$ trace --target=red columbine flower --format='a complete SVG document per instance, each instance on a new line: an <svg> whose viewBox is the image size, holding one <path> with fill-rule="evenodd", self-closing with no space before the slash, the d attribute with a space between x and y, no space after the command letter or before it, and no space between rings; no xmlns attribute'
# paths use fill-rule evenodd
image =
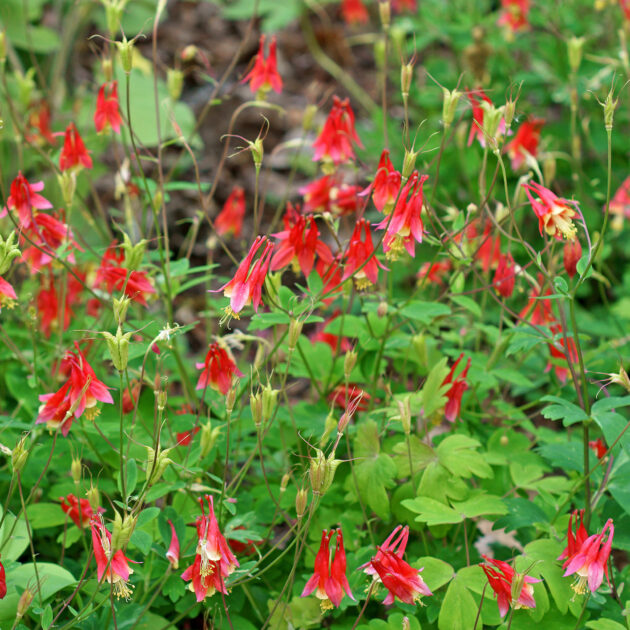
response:
<svg viewBox="0 0 630 630"><path fill-rule="evenodd" d="M492 234L493 227L490 222L486 222L484 227L483 234L475 244L476 250L474 254L474 258L481 263L482 268L485 274L492 268L497 268L501 254L501 249L500 236ZM478 236L477 228L478 224L475 220L466 230L466 236L470 239L476 239Z"/></svg>
<svg viewBox="0 0 630 630"><path fill-rule="evenodd" d="M11 184L9 196L7 200L7 205L0 214L0 216L6 216L7 208L18 212L20 227L24 229L29 228L34 218L35 214L34 210L42 210L52 208L52 203L37 193L43 190L44 186L43 182L37 182L30 184L20 171Z"/></svg>
<svg viewBox="0 0 630 630"><path fill-rule="evenodd" d="M354 384L349 384L347 387L341 384L336 386L328 396L328 401L334 405L343 409L346 409L348 403L353 400L360 400L356 407L356 410L360 411L364 411L368 409L371 395Z"/></svg>
<svg viewBox="0 0 630 630"><path fill-rule="evenodd" d="M269 242L265 236L257 236L247 255L238 268L232 280L215 291L223 291L225 296L230 298L230 305L225 308L225 318L233 317L239 320L239 314L242 309L251 302L256 312L262 297L262 288L269 267L273 244ZM263 243L265 246L261 255L253 264L253 260Z"/></svg>
<svg viewBox="0 0 630 630"><path fill-rule="evenodd" d="M384 553L392 553L402 558L404 554L408 540L409 532L409 526L398 525L390 534L381 546L377 548L377 554L373 559L357 568L366 574L373 576L374 580L379 580L378 574L372 563L373 560L382 561Z"/></svg>
<svg viewBox="0 0 630 630"><path fill-rule="evenodd" d="M220 235L232 234L238 239L241 235L244 215L246 210L244 189L239 186L235 186L224 204L222 209L216 218L214 223L216 231Z"/></svg>
<svg viewBox="0 0 630 630"><path fill-rule="evenodd" d="M454 363L449 373L444 380L442 385L451 385L446 393L447 401L444 412L446 420L452 423L458 418L460 412L463 393L469 388L466 381L467 373L471 363L471 359L469 358L465 367L456 379L454 373L463 357L465 353L461 353L457 360Z"/></svg>
<svg viewBox="0 0 630 630"><path fill-rule="evenodd" d="M528 29L529 27L528 14L530 10L530 0L501 0L502 12L497 24L506 26L511 33Z"/></svg>
<svg viewBox="0 0 630 630"><path fill-rule="evenodd" d="M39 396L39 400L44 403L40 408L36 423L47 423L48 427L52 429L59 427L64 437L68 434L73 418L79 418L85 411L87 419L94 419L98 413L96 402L113 403L113 400L106 386L96 378L94 371L85 358L79 347L75 341L76 352L68 351L64 357L63 362L64 368L69 370L69 378L63 386L56 392Z"/></svg>
<svg viewBox="0 0 630 630"><path fill-rule="evenodd" d="M59 160L59 169L63 171L73 168L77 168L84 167L90 170L93 165L92 160L74 123L70 123L67 128L64 137L64 143Z"/></svg>
<svg viewBox="0 0 630 630"><path fill-rule="evenodd" d="M353 111L347 98L343 100L334 95L333 100L333 106L318 137L313 144L315 151L313 161L323 160L337 165L354 158L353 142L362 146L355 130L355 119Z"/></svg>
<svg viewBox="0 0 630 630"><path fill-rule="evenodd" d="M565 242L563 254L563 263L566 271L570 278L574 277L577 271L577 264L582 256L582 248L579 239L577 238Z"/></svg>
<svg viewBox="0 0 630 630"><path fill-rule="evenodd" d="M132 300L147 306L146 298L150 295L155 294L156 291L146 273L138 270L130 271L123 267L125 257L122 248L118 248L115 242L108 247L103 256L95 280L95 286L100 287L104 285L109 293L124 290L124 294Z"/></svg>
<svg viewBox="0 0 630 630"><path fill-rule="evenodd" d="M425 277L429 283L436 284L443 286L445 277L451 269L451 263L448 259L443 261L439 261L434 263L427 262L423 263L418 273L417 272L418 285L424 282Z"/></svg>
<svg viewBox="0 0 630 630"><path fill-rule="evenodd" d="M507 254L501 255L493 280L493 285L498 294L505 298L511 297L514 289L516 273L516 266L512 257L508 252Z"/></svg>
<svg viewBox="0 0 630 630"><path fill-rule="evenodd" d="M50 127L50 118L51 120L50 107L46 101L40 101L29 115L28 123L29 131L25 134L27 141L32 142L40 143L44 141L52 145L56 144L56 139ZM34 133L30 130L38 130Z"/></svg>
<svg viewBox="0 0 630 630"><path fill-rule="evenodd" d="M275 271L283 268L291 263L294 272L301 270L306 278L311 273L315 260L316 255L326 263L331 263L333 259L331 250L319 237L320 233L312 217L306 218L298 213L289 203L284 218L285 230L272 235L280 241L278 248L271 261L271 270Z"/></svg>
<svg viewBox="0 0 630 630"><path fill-rule="evenodd" d="M100 506L96 514L95 514L88 500L86 499L78 499L74 494L70 494L65 497L60 497L61 504L61 508L79 528L88 528L91 524L92 518L97 514L102 514L106 510Z"/></svg>
<svg viewBox="0 0 630 630"><path fill-rule="evenodd" d="M372 199L377 209L385 214L389 214L393 208L400 188L401 180L401 174L394 167L389 157L389 152L386 148L382 153L379 162L377 172L371 185L366 189L365 193L372 192ZM401 196L401 198L404 193L404 189Z"/></svg>
<svg viewBox="0 0 630 630"><path fill-rule="evenodd" d="M408 12L415 12L417 9L417 0L392 0L392 7L394 11L399 12L407 11Z"/></svg>
<svg viewBox="0 0 630 630"><path fill-rule="evenodd" d="M597 455L598 459L602 459L607 453L608 449L602 440L603 439L599 438L593 441L589 441L589 446Z"/></svg>
<svg viewBox="0 0 630 630"><path fill-rule="evenodd" d="M427 174L420 176L415 171L403 188L393 211L393 217L387 216L374 227L378 229L386 229L386 234L383 240L383 249L388 259L396 260L404 248L410 256L415 257L415 242L421 243L424 231L421 216L423 205L423 184L428 178Z"/></svg>
<svg viewBox="0 0 630 630"><path fill-rule="evenodd" d="M322 294L326 295L331 291L330 295L322 300L327 307L333 302L335 298L342 290L342 268L339 255L330 263L326 263L321 259L318 260L315 268L323 283Z"/></svg>
<svg viewBox="0 0 630 630"><path fill-rule="evenodd" d="M562 566L565 570L564 577L575 573L577 577L572 587L577 594L585 594L588 586L592 593L598 590L605 574L608 581L608 559L610 555L614 533L613 519L608 519L601 533L588 537L582 521L583 509L579 512L580 525L574 538L572 527L572 521L574 516L577 528L578 512L574 511L570 517L567 535L567 546L559 558L560 559L567 558ZM605 541L603 540L608 530L608 535Z"/></svg>
<svg viewBox="0 0 630 630"><path fill-rule="evenodd" d="M535 608L535 603L532 584L542 581L526 575L521 575L516 572L511 565L506 562L489 558L482 553L482 557L491 565L485 564L480 565L487 577L488 581L496 596L499 610L501 617L506 615L511 605L514 609L525 608ZM520 592L514 592L516 588L520 588Z"/></svg>
<svg viewBox="0 0 630 630"><path fill-rule="evenodd" d="M317 325L315 331L310 337L311 343L320 342L326 343L335 352L344 353L352 349L352 343L346 338L326 331L327 326L333 321L337 320L340 316L341 312L338 308L331 316L323 322Z"/></svg>
<svg viewBox="0 0 630 630"><path fill-rule="evenodd" d="M377 282L379 268L386 269L375 255L369 223L362 217L356 224L350 239L346 257L345 273L342 279L346 280L352 276L354 276L356 286L359 290L364 289Z"/></svg>
<svg viewBox="0 0 630 630"><path fill-rule="evenodd" d="M119 134L122 120L119 110L118 91L117 80L110 83L104 83L99 89L94 117L95 128L98 133L105 131L110 127Z"/></svg>
<svg viewBox="0 0 630 630"><path fill-rule="evenodd" d="M613 218L610 226L617 231L621 230L623 228L624 218L630 218L630 176L628 176L614 194L609 204L609 211ZM603 210L606 210L605 205Z"/></svg>
<svg viewBox="0 0 630 630"><path fill-rule="evenodd" d="M353 600L355 599L350 590L346 575L346 559L341 529L328 531L323 530L320 547L315 559L313 576L306 583L301 596L306 597L314 591L317 598L321 600L321 606L322 612L339 606L343 597L343 590ZM335 532L337 537L335 554L332 564L332 568L329 568L330 553L329 548L329 543Z"/></svg>
<svg viewBox="0 0 630 630"><path fill-rule="evenodd" d="M282 91L282 80L277 70L276 47L276 37L272 36L269 48L269 54L266 59L264 55L264 49L265 35L263 34L260 38L259 50L255 58L254 66L246 76L242 79L241 83L250 82L250 88L254 93L261 92L262 98L271 89L278 93Z"/></svg>
<svg viewBox="0 0 630 630"><path fill-rule="evenodd" d="M198 390L207 388L209 386L225 395L229 392L232 382L234 374L240 377L244 376L240 371L231 357L225 349L215 342L210 345L207 354L203 363L196 363L197 369L202 369L196 388Z"/></svg>
<svg viewBox="0 0 630 630"><path fill-rule="evenodd" d="M390 591L383 602L386 605L393 604L396 597L405 603L413 605L420 600L421 596L431 596L432 593L419 574L423 570L414 568L397 555L391 552L382 552L382 557L380 561L374 558L372 564L383 584Z"/></svg>
<svg viewBox="0 0 630 630"><path fill-rule="evenodd" d="M341 11L344 21L350 25L360 23L366 23L370 19L366 8L361 0L342 0Z"/></svg>
<svg viewBox="0 0 630 630"><path fill-rule="evenodd" d="M0 599L4 599L7 593L7 588L5 571L4 567L0 561Z"/></svg>
<svg viewBox="0 0 630 630"><path fill-rule="evenodd" d="M5 307L10 309L14 307L15 303L17 300L17 295L14 289L11 284L7 281L0 277L0 308Z"/></svg>
<svg viewBox="0 0 630 630"><path fill-rule="evenodd" d="M180 432L176 433L177 442L177 446L189 446L191 443L195 435L200 431L201 427L196 427L188 431Z"/></svg>
<svg viewBox="0 0 630 630"><path fill-rule="evenodd" d="M202 514L197 520L198 543L194 563L184 571L181 577L186 581L190 581L189 589L195 593L198 602L204 601L205 597L211 596L217 591L228 594L223 579L231 574L239 564L220 531L213 509L213 498L209 495L205 495L209 511L207 517L204 511L203 499L200 499Z"/></svg>
<svg viewBox="0 0 630 630"><path fill-rule="evenodd" d="M344 215L353 213L357 210L359 203L358 194L360 190L359 186L342 183L333 175L326 175L298 189L304 200L303 213L330 212L336 215Z"/></svg>
<svg viewBox="0 0 630 630"><path fill-rule="evenodd" d="M179 564L180 546L177 534L174 526L171 520L169 518L168 523L171 529L171 540L169 548L166 553L166 557L170 564L173 569L178 569Z"/></svg>
<svg viewBox="0 0 630 630"><path fill-rule="evenodd" d="M57 251L63 248L65 253L65 259L70 263L75 264L74 250L83 251L74 238L74 234L69 226L52 215L36 213L33 217L31 224L25 231L34 245L23 249L23 260L29 264L32 272L38 272L42 266L49 265L57 256Z"/></svg>
<svg viewBox="0 0 630 630"><path fill-rule="evenodd" d="M526 161L528 154L535 158L537 156L538 146L540 139L541 129L545 121L539 118L532 118L522 123L512 140L507 144L506 151L511 160L512 168L517 171Z"/></svg>
<svg viewBox="0 0 630 630"><path fill-rule="evenodd" d="M484 109L478 97L484 102L492 105L491 99L487 96L483 90L479 88L473 91L469 91L467 94L472 106L473 118L468 139L468 147L472 144L473 140L477 139L482 147L486 147L486 140L484 130ZM497 130L497 135L501 136L505 134L505 122L502 117Z"/></svg>
<svg viewBox="0 0 630 630"><path fill-rule="evenodd" d="M529 184L522 184L525 190L532 207L539 220L539 229L541 236L544 232L560 241L563 237L569 240L576 239L577 229L571 220L576 214L577 202L558 197L550 190L534 182Z"/></svg>
<svg viewBox="0 0 630 630"><path fill-rule="evenodd" d="M573 364L578 363L578 358L577 349L573 337L564 337L562 326L558 323L552 323L550 327L552 334L559 336L559 340L554 343L548 343L551 356L557 360L568 363L569 358ZM560 382L564 384L566 382L569 372L568 367L554 363L553 366L555 374ZM549 362L545 371L549 371L553 364ZM567 347L568 349L568 357L567 354Z"/></svg>
<svg viewBox="0 0 630 630"><path fill-rule="evenodd" d="M112 537L110 533L105 527L101 520L94 518L91 523L92 538L95 558L97 565L97 572L99 583L105 578L113 587L114 595L118 598L124 597L127 601L131 597L133 587L128 584L129 577L134 571L128 566L130 561L121 550L113 551L111 547L111 541Z"/></svg>
<svg viewBox="0 0 630 630"><path fill-rule="evenodd" d="M619 4L624 14L625 19L630 21L630 0L619 0Z"/></svg>
<svg viewBox="0 0 630 630"><path fill-rule="evenodd" d="M551 301L543 298L543 293L542 288L544 281L542 274L538 274L537 282L537 286L532 286L527 304L519 314L519 318L523 319L527 319L535 326L545 326L556 321L552 311ZM544 293L545 296L552 294L550 288L547 288Z"/></svg>

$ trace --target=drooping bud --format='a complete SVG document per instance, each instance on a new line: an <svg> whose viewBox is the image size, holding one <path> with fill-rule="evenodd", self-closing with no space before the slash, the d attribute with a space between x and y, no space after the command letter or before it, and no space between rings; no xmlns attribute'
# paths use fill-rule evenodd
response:
<svg viewBox="0 0 630 630"><path fill-rule="evenodd" d="M196 57L199 51L198 47L192 44L188 44L182 51L180 57L183 62L189 62L193 61Z"/></svg>
<svg viewBox="0 0 630 630"><path fill-rule="evenodd" d="M297 491L296 498L296 514L298 519L301 519L305 514L308 502L308 490L302 488Z"/></svg>
<svg viewBox="0 0 630 630"><path fill-rule="evenodd" d="M119 325L115 336L108 332L103 332L101 333L105 338L110 355L110 357L117 371L122 372L126 369L128 362L128 356L129 340L131 336L130 332L123 334L120 326Z"/></svg>
<svg viewBox="0 0 630 630"><path fill-rule="evenodd" d="M294 350L296 346L303 327L303 322L295 319L291 319L289 326L288 335L288 347L290 351Z"/></svg>
<svg viewBox="0 0 630 630"><path fill-rule="evenodd" d="M80 483L82 476L82 463L80 458L73 458L71 464L71 474L72 478L75 483Z"/></svg>
<svg viewBox="0 0 630 630"><path fill-rule="evenodd" d="M183 86L184 75L182 71L177 69L167 69L167 84L169 95L173 101L177 101L180 97L182 92Z"/></svg>
<svg viewBox="0 0 630 630"><path fill-rule="evenodd" d="M387 301L383 300L379 304L377 308L377 317L382 318L386 316L388 312L388 305Z"/></svg>
<svg viewBox="0 0 630 630"><path fill-rule="evenodd" d="M4 275L10 268L13 260L21 255L21 252L17 245L17 237L15 231L12 231L5 241L0 234L0 275Z"/></svg>
<svg viewBox="0 0 630 630"><path fill-rule="evenodd" d="M452 123L454 119L458 103L462 95L462 93L456 89L450 91L443 87L443 109L442 118L445 128L448 129Z"/></svg>
<svg viewBox="0 0 630 630"><path fill-rule="evenodd" d="M567 42L569 64L572 72L576 74L582 62L583 49L585 41L585 37L571 37Z"/></svg>
<svg viewBox="0 0 630 630"><path fill-rule="evenodd" d="M27 460L28 456L28 450L26 447L26 441L27 437L23 436L18 442L12 452L11 458L12 470L14 474L21 472Z"/></svg>
<svg viewBox="0 0 630 630"><path fill-rule="evenodd" d="M566 241L564 246L563 259L564 267L570 278L574 277L577 271L577 264L582 256L582 248L579 239L575 237L575 239Z"/></svg>

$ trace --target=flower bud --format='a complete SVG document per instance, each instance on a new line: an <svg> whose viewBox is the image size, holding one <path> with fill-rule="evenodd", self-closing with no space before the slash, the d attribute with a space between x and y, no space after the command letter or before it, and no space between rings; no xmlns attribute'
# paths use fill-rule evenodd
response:
<svg viewBox="0 0 630 630"><path fill-rule="evenodd" d="M125 320L128 308L131 302L130 298L123 296L119 299L117 298L113 298L113 309L115 320L120 327Z"/></svg>
<svg viewBox="0 0 630 630"><path fill-rule="evenodd" d="M569 64L573 73L577 72L581 64L585 39L584 37L571 37L567 42Z"/></svg>
<svg viewBox="0 0 630 630"><path fill-rule="evenodd" d="M342 461L334 459L334 451L326 458L323 452L319 449L316 449L316 457L310 459L309 475L313 492L318 495L323 495L330 487L333 481L336 469Z"/></svg>
<svg viewBox="0 0 630 630"><path fill-rule="evenodd" d="M200 441L201 447L201 457L204 458L211 452L220 434L221 427L216 427L213 429L210 421L209 421L201 426L201 437Z"/></svg>
<svg viewBox="0 0 630 630"><path fill-rule="evenodd" d="M298 519L301 519L304 515L307 507L308 499L308 490L302 488L297 491L296 498L296 514Z"/></svg>
<svg viewBox="0 0 630 630"><path fill-rule="evenodd" d="M182 51L180 57L183 62L189 62L193 61L196 57L199 51L198 47L192 44L185 47Z"/></svg>
<svg viewBox="0 0 630 630"><path fill-rule="evenodd" d="M140 268L146 247L147 241L143 239L133 246L128 234L123 234L123 242L122 247L125 253L125 267L130 271L134 271Z"/></svg>
<svg viewBox="0 0 630 630"><path fill-rule="evenodd" d="M445 128L449 128L454 119L458 103L461 97L462 93L456 89L450 91L444 88L443 91L443 109L442 118Z"/></svg>
<svg viewBox="0 0 630 630"><path fill-rule="evenodd" d="M386 316L388 312L388 305L387 301L383 300L379 304L377 308L377 317L382 318Z"/></svg>
<svg viewBox="0 0 630 630"><path fill-rule="evenodd" d="M250 405L252 417L255 426L258 430L261 425L263 416L262 411L262 396L260 392L255 393L257 394L251 393L250 396Z"/></svg>
<svg viewBox="0 0 630 630"><path fill-rule="evenodd" d="M288 337L288 346L290 351L294 350L296 346L303 327L303 322L295 319L291 319L289 326Z"/></svg>
<svg viewBox="0 0 630 630"><path fill-rule="evenodd" d="M71 464L71 474L72 478L75 483L80 483L82 476L82 463L80 458L73 458Z"/></svg>
<svg viewBox="0 0 630 630"><path fill-rule="evenodd" d="M110 357L117 371L122 372L126 369L128 362L128 356L129 340L131 336L130 332L123 334L120 326L119 325L115 336L108 332L103 332L101 333L105 338L110 355Z"/></svg>
<svg viewBox="0 0 630 630"><path fill-rule="evenodd" d="M401 174L404 181L407 181L414 169L419 151L417 152L412 149L405 149L402 170Z"/></svg>
<svg viewBox="0 0 630 630"><path fill-rule="evenodd" d="M162 190L157 190L152 199L151 202L154 209L157 213L162 207L163 201L164 201L164 197L161 191Z"/></svg>
<svg viewBox="0 0 630 630"><path fill-rule="evenodd" d="M123 34L123 40L119 42L117 41L115 42L120 56L121 63L123 70L126 74L130 73L133 66L133 49L134 45L133 40L129 42Z"/></svg>
<svg viewBox="0 0 630 630"><path fill-rule="evenodd" d="M90 488L87 490L86 495L89 503L94 513L96 513L101 506L101 502L99 490L91 483Z"/></svg>
<svg viewBox="0 0 630 630"><path fill-rule="evenodd" d="M12 470L14 474L21 472L27 460L28 456L28 450L26 447L26 441L27 437L23 436L18 442L12 452L11 458Z"/></svg>
<svg viewBox="0 0 630 630"><path fill-rule="evenodd" d="M571 279L574 277L577 271L577 264L582 256L582 248L579 240L577 237L572 240L567 240L564 246L563 261L565 270Z"/></svg>
<svg viewBox="0 0 630 630"><path fill-rule="evenodd" d="M483 126L483 131L488 140L490 146L494 149L496 148L497 138L496 138L501 120L504 116L505 106L497 107L485 101L480 105L484 109Z"/></svg>
<svg viewBox="0 0 630 630"><path fill-rule="evenodd" d="M134 517L130 514L125 514L124 520L116 510L115 514L113 527L111 545L111 550L113 554L118 550L125 548L129 542L137 521L137 517Z"/></svg>
<svg viewBox="0 0 630 630"><path fill-rule="evenodd" d="M17 237L15 231L12 231L5 241L0 234L0 275L4 275L10 268L13 260L21 255L21 252L17 245Z"/></svg>
<svg viewBox="0 0 630 630"><path fill-rule="evenodd" d="M328 414L325 421L324 431L320 439L320 443L322 446L327 443L328 440L334 429L338 426L338 422L336 417L332 410Z"/></svg>
<svg viewBox="0 0 630 630"><path fill-rule="evenodd" d="M379 0L379 13L381 24L384 30L388 30L391 23L391 11L390 0Z"/></svg>
<svg viewBox="0 0 630 630"><path fill-rule="evenodd" d="M350 350L346 352L344 359L344 376L348 381L352 372L356 364L357 358L357 354L354 350Z"/></svg>
<svg viewBox="0 0 630 630"><path fill-rule="evenodd" d="M101 68L106 82L111 82L113 79L113 66L111 58L107 57L102 60L101 64Z"/></svg>
<svg viewBox="0 0 630 630"><path fill-rule="evenodd" d="M604 114L605 128L609 133L613 127L614 112L618 104L618 97L616 100L613 96L613 89L612 87L602 105L604 109Z"/></svg>
<svg viewBox="0 0 630 630"><path fill-rule="evenodd" d="M76 188L76 172L73 170L66 170L57 176L58 183L61 190L64 201L67 208L70 208L73 204Z"/></svg>
<svg viewBox="0 0 630 630"><path fill-rule="evenodd" d="M317 106L313 104L310 104L305 108L302 120L302 129L305 131L310 131L312 127L315 115L317 112Z"/></svg>
<svg viewBox="0 0 630 630"><path fill-rule="evenodd" d="M34 598L34 594L28 585L21 595L18 601L17 609L16 614L16 619L21 619L26 613L30 607L32 602Z"/></svg>
<svg viewBox="0 0 630 630"><path fill-rule="evenodd" d="M225 404L226 406L226 411L229 415L233 411L236 400L237 392L239 381L238 379L233 379L232 384L226 396Z"/></svg>
<svg viewBox="0 0 630 630"><path fill-rule="evenodd" d="M289 473L285 473L281 479L280 489L280 493L283 494L286 490L288 486L288 484L291 478Z"/></svg>
<svg viewBox="0 0 630 630"><path fill-rule="evenodd" d="M161 450L159 445L157 451L150 447L145 447L147 450L147 455L146 472L149 486L159 482L166 468L173 461L168 458L171 449Z"/></svg>
<svg viewBox="0 0 630 630"><path fill-rule="evenodd" d="M414 63L415 59L413 59L406 64L402 64L401 69L401 91L403 98L404 102L406 102L409 95L411 83L413 78L413 71Z"/></svg>
<svg viewBox="0 0 630 630"><path fill-rule="evenodd" d="M263 159L264 153L263 140L260 136L253 142L249 142L249 148L252 154L254 165L257 171L259 171L261 167Z"/></svg>
<svg viewBox="0 0 630 630"><path fill-rule="evenodd" d="M397 403L399 414L400 419L404 433L408 436L410 434L411 424L411 420L410 397L406 395L403 400L396 400Z"/></svg>
<svg viewBox="0 0 630 630"><path fill-rule="evenodd" d="M269 421L273 417L277 404L277 399L279 391L271 388L269 384L262 389L262 418L265 423Z"/></svg>
<svg viewBox="0 0 630 630"><path fill-rule="evenodd" d="M177 69L167 69L167 84L169 95L173 101L177 101L180 97L182 92L183 86L184 76L182 71Z"/></svg>

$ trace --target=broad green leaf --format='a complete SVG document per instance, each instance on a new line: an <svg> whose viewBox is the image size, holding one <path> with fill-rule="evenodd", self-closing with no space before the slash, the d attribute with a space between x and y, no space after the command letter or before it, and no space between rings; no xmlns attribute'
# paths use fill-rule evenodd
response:
<svg viewBox="0 0 630 630"><path fill-rule="evenodd" d="M437 558L429 556L420 558L412 565L419 568L423 568L422 577L425 582L431 591L434 592L446 584L454 577L455 573L453 567L449 564Z"/></svg>
<svg viewBox="0 0 630 630"><path fill-rule="evenodd" d="M598 619L586 623L586 627L592 630L627 630L627 628L623 625L618 622L608 619Z"/></svg>
<svg viewBox="0 0 630 630"><path fill-rule="evenodd" d="M409 435L409 448L408 450L407 439L403 440L394 445L393 450L393 459L396 464L399 477L406 477L410 475L409 450L411 451L411 463L414 474L424 469L430 462L436 458L435 453L432 448L425 444L416 435Z"/></svg>
<svg viewBox="0 0 630 630"><path fill-rule="evenodd" d="M43 502L41 503L35 503L27 506L27 514L31 528L36 529L59 526L64 524L68 518L58 503L53 503Z"/></svg>
<svg viewBox="0 0 630 630"><path fill-rule="evenodd" d="M422 407L424 416L429 417L436 411L445 405L447 400L446 393L451 385L443 385L444 380L450 371L447 365L448 358L444 357L432 368L421 390L418 402Z"/></svg>
<svg viewBox="0 0 630 630"><path fill-rule="evenodd" d="M508 511L506 506L500 497L493 495L479 494L463 502L452 502L453 509L461 513L467 518L473 518L484 515L506 515Z"/></svg>
<svg viewBox="0 0 630 630"><path fill-rule="evenodd" d="M418 514L415 520L420 522L424 522L429 526L458 523L464 520L464 516L459 512L440 502L426 497L415 497L417 498L402 500L402 505L411 511Z"/></svg>
<svg viewBox="0 0 630 630"><path fill-rule="evenodd" d="M540 399L545 402L552 402L553 404L546 406L541 412L544 417L551 420L563 419L563 426L569 426L575 423L585 421L588 417L582 408L570 402L556 396L548 395Z"/></svg>
<svg viewBox="0 0 630 630"><path fill-rule="evenodd" d="M464 585L461 580L456 577L449 585L443 602L439 612L438 625L439 630L471 630L474 626L478 607L472 595Z"/></svg>
<svg viewBox="0 0 630 630"><path fill-rule="evenodd" d="M480 307L475 300L467 296L460 295L456 295L451 297L451 301L468 310L477 318L481 319L482 315L482 312Z"/></svg>
<svg viewBox="0 0 630 630"><path fill-rule="evenodd" d="M403 316L426 325L430 324L432 320L438 317L448 315L451 313L451 309L445 304L437 302L432 302L414 301L400 309L400 314Z"/></svg>
<svg viewBox="0 0 630 630"><path fill-rule="evenodd" d="M492 477L492 470L485 460L482 454L475 450L481 445L478 441L463 435L451 435L444 439L439 445L436 450L440 463L454 475L465 478L468 478L474 475L483 478L488 478Z"/></svg>
<svg viewBox="0 0 630 630"><path fill-rule="evenodd" d="M136 487L138 476L138 470L136 461L132 457L126 461L126 491L128 495L132 494ZM150 473L150 467L148 471L147 469L147 474Z"/></svg>

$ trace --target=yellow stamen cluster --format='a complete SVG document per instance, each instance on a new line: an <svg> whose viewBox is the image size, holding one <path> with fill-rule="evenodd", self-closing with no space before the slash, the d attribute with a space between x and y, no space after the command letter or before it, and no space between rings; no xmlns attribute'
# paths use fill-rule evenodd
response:
<svg viewBox="0 0 630 630"><path fill-rule="evenodd" d="M357 289L358 290L362 290L366 289L372 285L372 282L366 277L357 277L359 276L355 277L355 285Z"/></svg>
<svg viewBox="0 0 630 630"><path fill-rule="evenodd" d="M92 421L96 419L100 414L100 408L96 405L92 407L87 407L85 410L84 415L86 419Z"/></svg>
<svg viewBox="0 0 630 630"><path fill-rule="evenodd" d="M543 219L545 223L544 230L551 236L555 236L557 232L560 232L564 238L571 241L575 239L577 234L577 229L572 220L576 213L572 208L562 205L555 205Z"/></svg>

